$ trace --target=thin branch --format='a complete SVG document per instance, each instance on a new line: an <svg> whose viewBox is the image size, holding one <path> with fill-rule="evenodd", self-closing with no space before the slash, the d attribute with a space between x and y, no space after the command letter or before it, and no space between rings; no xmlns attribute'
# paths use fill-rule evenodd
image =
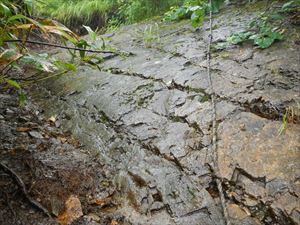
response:
<svg viewBox="0 0 300 225"><path fill-rule="evenodd" d="M33 27L31 24L30 28L27 33L25 38L22 42L22 47L21 52L22 54L24 49L25 51L26 47L25 46L27 41L28 41L30 34L32 30L32 26Z"/></svg>
<svg viewBox="0 0 300 225"><path fill-rule="evenodd" d="M1 69L0 74L4 75L5 76L9 70L4 73L7 68L11 66L11 64L16 62L24 56L25 55L21 55L15 59L10 61L10 62L5 65L3 69Z"/></svg>
<svg viewBox="0 0 300 225"><path fill-rule="evenodd" d="M71 72L68 70L64 70L58 73L53 74L39 79L35 80L28 81L22 84L22 86L30 85L31 84L42 81L58 76L65 74L68 72Z"/></svg>
<svg viewBox="0 0 300 225"><path fill-rule="evenodd" d="M116 51L98 50L87 49L72 47L65 46L57 44L44 42L38 41L33 41L27 40L26 43L41 45L53 47L72 50L78 51L82 51L94 53L116 53ZM14 39L16 40L7 40L3 42L7 42L10 43L13 42L23 42L23 41L19 39ZM131 54L133 53L129 53L127 54Z"/></svg>
<svg viewBox="0 0 300 225"><path fill-rule="evenodd" d="M209 0L210 7L209 18L209 40L207 54L207 72L209 83L209 84L211 91L211 102L213 111L212 114L212 143L213 165L213 171L216 178L217 187L223 211L224 218L227 225L231 225L229 218L226 206L226 204L223 187L222 186L222 182L220 178L220 172L218 162L218 155L217 134L217 127L216 110L215 93L212 80L211 73L211 46L213 39L212 25L213 21L212 16L212 1L214 0Z"/></svg>

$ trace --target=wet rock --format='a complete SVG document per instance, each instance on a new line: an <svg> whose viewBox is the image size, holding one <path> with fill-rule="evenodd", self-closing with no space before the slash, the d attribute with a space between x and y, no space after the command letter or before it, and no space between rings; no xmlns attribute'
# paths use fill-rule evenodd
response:
<svg viewBox="0 0 300 225"><path fill-rule="evenodd" d="M127 126L130 131L131 132L141 140L146 140L154 138L161 136L162 131L162 127L164 127L167 122L167 119L156 114L149 110L145 109L140 109L127 114L122 119L125 126Z"/></svg>
<svg viewBox="0 0 300 225"><path fill-rule="evenodd" d="M149 192L145 186L140 184L140 182L136 182L136 178L133 179L124 172L118 180L120 188L126 192L134 207L138 206L139 210L143 209L144 214L145 213L153 208L164 205L164 207L171 215L179 218L182 217L188 218L190 214L194 214L193 211L206 207L208 211L213 215L210 219L207 213L197 215L196 218L200 218L208 224L213 224L213 221L221 221L219 209L215 207L214 202L205 189L200 190L190 181L188 177L180 175L181 173L174 164L159 157L147 156L141 149L140 151L135 153L133 158L130 158L131 165L128 167L129 174L138 173L140 181L141 179L147 183L155 184L156 191L152 192L152 194L148 194ZM195 214L199 214L196 211Z"/></svg>
<svg viewBox="0 0 300 225"><path fill-rule="evenodd" d="M154 202L151 206L150 211L156 211L160 210L166 206L161 202Z"/></svg>
<svg viewBox="0 0 300 225"><path fill-rule="evenodd" d="M234 60L240 63L252 58L253 57L254 49L251 47L247 48L241 49L236 50L239 52L233 52L233 58L232 56L233 60Z"/></svg>
<svg viewBox="0 0 300 225"><path fill-rule="evenodd" d="M198 176L202 176L209 175L210 173L209 168L205 165L207 162L207 153L208 149L202 148L204 149L195 150L191 152L187 155L179 160L183 168L185 168L188 172L190 174L195 174Z"/></svg>
<svg viewBox="0 0 300 225"><path fill-rule="evenodd" d="M291 215L292 211L299 203L298 194L299 196L299 190L295 192L295 196L289 194L288 190L293 191L291 187L294 182L295 172L300 169L300 165L298 161L299 155L298 149L299 147L299 126L294 126L291 124L284 135L278 135L278 129L280 126L280 122L271 121L261 118L250 113L240 113L230 120L223 122L220 127L219 158L220 171L222 176L244 187L244 192L257 199L262 199L264 202L273 201L272 207L279 218L282 218L281 212ZM245 124L245 130L241 132L239 128L240 124ZM252 203L246 202L247 205L254 205L255 201Z"/></svg>
<svg viewBox="0 0 300 225"><path fill-rule="evenodd" d="M299 169L299 164L296 159L300 156L296 149L300 146L297 141L299 138L298 126L290 126L285 135L278 136L278 129L281 125L280 122L270 121L267 120L250 113L240 113L240 114L231 119L221 124L220 129L219 156L220 161L219 162L223 167L221 171L223 176L230 180L236 165L237 165L245 171L255 177L266 177L267 182L268 181L281 178L288 181L294 178L294 171ZM239 128L240 124L245 124L245 132L240 132ZM287 166L282 167L283 164Z"/></svg>
<svg viewBox="0 0 300 225"><path fill-rule="evenodd" d="M300 201L298 197L294 196L289 193L287 193L279 197L272 203L271 207L274 209L279 209L283 211L289 215L291 215L294 210L298 211L298 213L300 209L299 204L300 206Z"/></svg>
<svg viewBox="0 0 300 225"><path fill-rule="evenodd" d="M182 123L176 122L178 123L170 123L159 138L159 142L154 142L154 144L159 150L162 155L166 154L170 155L171 154L178 158L185 156L189 151L195 149L199 149L201 137L193 128L191 129L186 123Z"/></svg>
<svg viewBox="0 0 300 225"><path fill-rule="evenodd" d="M197 125L204 133L205 134L209 134L209 130L212 122L212 115L211 117L212 110L212 106L210 102L206 102L202 103L196 100L192 100L194 101L189 101L181 107L176 110L175 113L176 116L183 117L191 124L197 124ZM236 106L230 103L223 101L216 104L217 114L217 120L220 121L224 120L227 116L234 112L237 108Z"/></svg>
<svg viewBox="0 0 300 225"><path fill-rule="evenodd" d="M280 179L274 179L266 184L266 188L268 192L269 195L275 197L279 195L287 192L292 189L290 185L287 181Z"/></svg>
<svg viewBox="0 0 300 225"><path fill-rule="evenodd" d="M213 182L207 163L212 160L211 139L212 109L206 58L209 27L205 22L202 28L195 31L184 21L179 24L159 24L160 45L145 49L138 33L152 24L138 24L122 28L112 37L111 44L115 47L135 53L123 59L116 57L106 61L102 65L105 72L93 71L88 68L80 68L78 74L62 77L54 81L44 83L43 87L52 93L60 93L60 96L51 96L42 103L49 115L69 115L61 121L61 127L68 129L85 144L88 149L97 149L106 163L118 168L121 172L115 178L115 185L122 191L120 212L125 216L128 223L137 224L223 224L223 219L219 205L208 190ZM278 132L285 109L299 99L299 47L291 43L287 49L280 43L269 49L259 50L247 45L240 46L214 53L212 60L212 79L216 96L217 123L219 124L218 141L218 152L221 177L230 181L230 196L237 204L229 204L235 224L251 224L274 223L275 219L267 213L269 209L267 204L273 204L274 216L280 218L279 222L298 217L298 208L293 208L298 201L299 191L295 175L299 170L298 155L299 141L299 125L289 123L285 134L278 136ZM214 42L224 40L233 32L242 31L251 19L257 14L261 7L254 8L231 7L215 17ZM246 216L238 203L244 204L252 213ZM63 91L67 85L70 90ZM85 157L78 154L76 158Z"/></svg>

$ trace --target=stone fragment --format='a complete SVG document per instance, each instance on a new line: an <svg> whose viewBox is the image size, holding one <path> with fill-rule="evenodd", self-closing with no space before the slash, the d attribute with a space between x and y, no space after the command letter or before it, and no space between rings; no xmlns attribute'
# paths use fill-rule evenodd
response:
<svg viewBox="0 0 300 225"><path fill-rule="evenodd" d="M97 215L93 213L91 213L85 216L84 217L89 221L91 221L100 222L101 218Z"/></svg>
<svg viewBox="0 0 300 225"><path fill-rule="evenodd" d="M150 211L154 211L162 209L164 206L165 205L161 202L154 202L151 206Z"/></svg>
<svg viewBox="0 0 300 225"><path fill-rule="evenodd" d="M40 133L36 131L31 131L30 130L29 135L34 138L41 139L43 138L43 135Z"/></svg>
<svg viewBox="0 0 300 225"><path fill-rule="evenodd" d="M14 114L14 111L8 108L6 110L6 115L10 115Z"/></svg>
<svg viewBox="0 0 300 225"><path fill-rule="evenodd" d="M289 193L285 193L285 194L279 197L271 206L273 208L278 208L283 211L284 211L289 215L291 214L293 210L297 210L300 211L300 201L298 197L294 196Z"/></svg>
<svg viewBox="0 0 300 225"><path fill-rule="evenodd" d="M237 205L235 204L228 204L227 207L228 213L230 218L231 217L233 219L242 220L248 216L246 212Z"/></svg>
<svg viewBox="0 0 300 225"><path fill-rule="evenodd" d="M297 224L300 224L300 210L298 209L294 209L292 212L291 217L293 221Z"/></svg>

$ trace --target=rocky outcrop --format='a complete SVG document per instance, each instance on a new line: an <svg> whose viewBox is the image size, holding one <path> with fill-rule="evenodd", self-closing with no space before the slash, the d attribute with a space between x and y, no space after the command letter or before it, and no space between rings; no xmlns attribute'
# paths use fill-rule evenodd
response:
<svg viewBox="0 0 300 225"><path fill-rule="evenodd" d="M75 74L69 74L51 82L46 82L36 90L36 99L45 110L46 116L57 115L64 128L80 139L87 149L99 151L108 164L117 168L120 172L113 181L119 193L114 196L123 203L118 210L129 224L208 224L224 224L214 178L211 173L211 138L212 108L206 68L207 23L195 32L187 22L173 24L159 24L159 40L146 49L141 37L146 26L154 26L149 23L124 27L114 35L110 44L116 47L133 53L133 55L113 58L104 62L99 71L83 67ZM299 224L299 146L299 124L288 124L287 129L282 134L278 134L282 117L288 107L297 109L296 102L300 100L299 65L299 45L292 37L265 50L260 50L248 45L240 46L213 53L212 78L217 97L218 147L218 160L226 196L228 211L232 222L236 224ZM233 31L240 31L259 10L247 7L230 8L222 12L213 22L219 26L214 27L214 42L223 40Z"/></svg>

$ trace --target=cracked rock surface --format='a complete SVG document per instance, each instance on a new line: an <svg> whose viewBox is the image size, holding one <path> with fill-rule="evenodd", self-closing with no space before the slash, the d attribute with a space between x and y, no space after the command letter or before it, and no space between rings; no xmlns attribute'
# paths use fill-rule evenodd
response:
<svg viewBox="0 0 300 225"><path fill-rule="evenodd" d="M87 149L92 149L102 155L106 164L116 168L119 172L114 179L114 184L117 191L115 196L121 203L117 211L124 215L128 224L157 224L223 225L224 221L214 179L211 173L211 139L212 108L206 70L206 58L208 23L195 32L186 21L174 24L159 24L160 42L145 46L141 37L146 26L155 26L148 23L124 27L113 36L110 44L120 49L134 53L127 57L115 57L102 63L100 71L81 66L78 72L45 82L36 89L33 97L44 108L46 117L56 115L64 129L68 130L84 144ZM288 107L296 109L300 98L299 62L300 56L300 45L291 37L265 50L260 50L248 45L240 46L214 53L212 63L212 79L217 98L218 146L218 161L223 182L229 215L234 224L281 224L300 224L300 142L300 132L299 119L289 124L282 134L278 134L282 117ZM214 28L214 42L226 39L231 32L240 31L262 9L246 6L224 10L213 21L220 26ZM290 27L292 31L299 32L299 27Z"/></svg>

